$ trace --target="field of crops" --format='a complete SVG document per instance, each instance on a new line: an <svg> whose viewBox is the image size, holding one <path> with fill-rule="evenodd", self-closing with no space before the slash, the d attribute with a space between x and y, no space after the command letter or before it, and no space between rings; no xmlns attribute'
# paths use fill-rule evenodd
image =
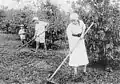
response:
<svg viewBox="0 0 120 84"><path fill-rule="evenodd" d="M16 37L16 35L6 34L0 34L0 84L44 84L46 83L48 78L56 69L65 57L67 54L68 53L64 51L66 50L48 50L46 55L46 53L42 50L40 49L37 54L30 50L32 49L24 48L18 51L16 50L20 44L21 44L19 40L15 40L19 37ZM61 68L53 78L52 81L53 81L57 84L119 84L120 82L120 71L119 69L115 70L112 71L114 72L108 72L104 70L102 66L93 64L94 65L89 65L87 69L87 74L84 74L81 69L81 67L78 68L79 71L77 76L75 77L73 74L73 68L69 66L68 65L68 59L67 61Z"/></svg>

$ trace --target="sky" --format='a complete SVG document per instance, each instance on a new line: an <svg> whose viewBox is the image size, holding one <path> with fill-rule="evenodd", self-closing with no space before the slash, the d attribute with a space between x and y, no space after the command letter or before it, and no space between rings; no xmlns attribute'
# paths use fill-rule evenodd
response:
<svg viewBox="0 0 120 84"><path fill-rule="evenodd" d="M16 1L12 0L0 0L0 5L8 6L10 8L14 8L17 3ZM67 0L52 0L50 1L54 4L65 4L63 3ZM25 2L30 1L38 1L36 0L21 0ZM72 1L74 0L69 0ZM42 0L42 1L43 1L44 0Z"/></svg>
<svg viewBox="0 0 120 84"><path fill-rule="evenodd" d="M17 2L12 0L0 0L0 5L8 6L9 9L14 8L16 8Z"/></svg>
<svg viewBox="0 0 120 84"><path fill-rule="evenodd" d="M19 4L14 0L0 0L0 5L3 5L8 7L8 9L13 9L11 8L16 9L18 9L24 7L25 3L26 5L28 1L32 1L36 2L38 0L20 0L22 1L21 4L17 5ZM66 3L66 1L72 2L73 1L78 1L76 0L50 0L52 4L53 4L61 8L61 10L68 11L70 11L70 4ZM43 0L41 1L45 1L47 0Z"/></svg>
<svg viewBox="0 0 120 84"><path fill-rule="evenodd" d="M28 2L28 1L32 1L36 2L38 0L20 0L22 1L21 4L17 5L19 4L14 0L0 0L0 5L8 6L8 9L13 9L11 8L16 9L23 8L25 4L26 5ZM66 12L72 11L71 6L72 5L65 2L68 1L71 3L74 1L78 1L76 0L50 0L52 4L53 4L61 8L61 10L65 11ZM110 0L111 2L114 1L112 2L116 1L120 1L120 0ZM45 0L40 0L43 1L47 1Z"/></svg>

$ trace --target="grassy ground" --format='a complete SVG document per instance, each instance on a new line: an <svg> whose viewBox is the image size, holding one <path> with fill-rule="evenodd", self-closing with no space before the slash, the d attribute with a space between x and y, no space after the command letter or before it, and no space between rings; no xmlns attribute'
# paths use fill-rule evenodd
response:
<svg viewBox="0 0 120 84"><path fill-rule="evenodd" d="M38 54L37 52L36 54L29 49L27 48L22 49L18 51L16 50L21 43L19 42L20 41L15 39L19 38L15 35L5 34L0 34L0 84L45 84L48 77L48 76L52 74L62 61L68 53L63 50L57 51L47 51L47 55L43 50L39 50ZM56 84L120 84L120 70L115 70L112 72L108 72L104 71L102 67L97 65L95 66L88 66L87 70L87 74L82 73L81 67L78 68L79 71L77 76L75 78L73 75L73 68L68 66L68 59L67 61L61 68L53 78L52 81L56 82Z"/></svg>

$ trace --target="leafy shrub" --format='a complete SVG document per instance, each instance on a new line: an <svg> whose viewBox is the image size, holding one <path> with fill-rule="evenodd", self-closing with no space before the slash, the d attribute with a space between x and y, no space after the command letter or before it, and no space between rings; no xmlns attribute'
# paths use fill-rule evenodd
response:
<svg viewBox="0 0 120 84"><path fill-rule="evenodd" d="M41 5L41 9L38 10L37 15L40 18L38 19L42 19L49 22L50 24L48 29L46 33L46 39L47 45L52 45L50 44L54 45L54 42L60 40L64 41L66 38L65 34L65 30L67 25L66 23L68 18L64 13L61 13L57 7L53 5L48 2L47 4L43 4ZM2 30L6 31L8 33L13 33L17 34L19 29L20 29L19 26L20 24L24 24L28 34L27 33L28 41L33 37L34 33L34 26L35 26L32 21L33 16L35 15L34 12L29 9L30 8L25 7L24 9L20 10L12 10L14 9L4 11L6 15L2 23L5 26L1 28L3 29ZM35 45L34 42L33 43L32 41L33 45ZM58 48L56 45L56 49ZM62 45L57 45L60 46Z"/></svg>
<svg viewBox="0 0 120 84"><path fill-rule="evenodd" d="M46 41L49 47L49 45L54 45L55 47L54 43L55 44L56 41L60 41L61 40L66 43L65 38L66 40L66 32L65 31L67 26L68 20L68 16L65 15L65 13L61 13L59 9L55 6L53 5L49 2L46 3L48 4L42 4L41 8L42 9L38 11L38 17L44 20L47 20L50 24L47 31L46 32ZM59 47L56 46L56 50L58 48L62 45L60 44L58 45Z"/></svg>
<svg viewBox="0 0 120 84"><path fill-rule="evenodd" d="M89 2L85 2L85 3L89 3L91 5L92 9L92 11L88 14L84 13L81 9L76 9L78 10L75 9L78 14L80 14L85 23L89 26L92 23L90 22L94 22L94 25L86 36L86 45L88 53L89 56L91 61L98 62L98 61L103 64L105 65L109 65L111 66L119 64L119 54L120 54L117 50L120 45L120 38L119 40L120 36L119 34L120 26L119 28L120 22L120 18L119 20L120 14L120 12L117 7L110 6L109 4L109 0L102 0L102 2L100 3L93 1L85 0ZM94 4L97 3L96 5Z"/></svg>
<svg viewBox="0 0 120 84"><path fill-rule="evenodd" d="M2 27L0 28L8 33L12 33L17 34L19 29L19 25L22 24L26 25L25 26L25 28L30 28L32 27L31 20L33 15L33 11L30 10L26 8L22 9L24 10L13 10L15 9L8 10L4 10L5 16L2 20L1 22L2 24L1 25ZM29 30L31 29L27 29ZM5 26L2 26L3 25Z"/></svg>
<svg viewBox="0 0 120 84"><path fill-rule="evenodd" d="M99 61L105 65L115 65L119 66L119 58L120 34L120 26L119 28L120 20L120 12L117 7L110 6L109 4L109 0L100 0L99 2L95 2L99 0L85 0L80 8L75 8L75 6L73 2L73 7L75 11L76 12L80 15L87 26L87 27L92 23L90 22L94 22L94 24L88 33L85 37L86 41L86 46L90 60L91 61L97 62ZM68 16L66 16L64 12L60 12L60 10L55 6L48 2L47 4L42 4L41 7L37 13L38 17L41 19L49 21L50 24L46 33L46 38L47 46L51 45L52 44L58 45L57 49L58 48L61 46L67 47L68 46L67 37L65 31L67 26L69 22ZM19 29L18 25L22 23L23 24L24 24L27 29L29 40L33 37L34 33L34 25L32 22L32 18L34 14L34 12L27 8L22 9L24 10L13 10L1 11L0 14L0 21L1 29L8 31L6 32L17 33ZM92 10L88 13L85 12L81 7L85 6L85 4L91 5L90 6ZM81 5L81 3L79 1L77 4ZM3 12L3 16L2 14ZM64 46L63 44L64 42Z"/></svg>

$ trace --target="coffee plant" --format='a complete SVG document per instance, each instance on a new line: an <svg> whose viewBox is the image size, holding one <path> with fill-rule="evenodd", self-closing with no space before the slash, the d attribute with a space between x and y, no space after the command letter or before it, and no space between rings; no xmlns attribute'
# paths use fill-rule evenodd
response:
<svg viewBox="0 0 120 84"><path fill-rule="evenodd" d="M77 4L82 6L78 7L75 7L75 3L73 3L73 6L72 6L76 13L78 13L88 28L93 21L95 23L85 37L85 39L87 51L89 58L90 61L99 62L105 65L109 65L113 67L118 66L119 66L120 58L119 59L120 51L120 18L120 11L119 11L117 6L113 6L109 5L109 0L84 0L81 4L81 0L79 0L77 3ZM38 10L37 15L39 18L40 19L47 21L50 23L48 28L47 29L46 34L46 38L47 46L51 47L49 48L55 47L55 49L57 49L62 46L64 47L62 48L66 48L68 45L66 33L66 29L68 24L69 24L69 16L59 10L57 6L53 5L48 1L47 4L41 4L41 9ZM34 25L32 21L32 19L35 14L33 11L26 7L24 9L20 10L12 10L14 9L8 10L0 10L0 29L4 30L8 33L18 33L19 27L18 25L23 24L24 24L27 31L29 37L28 40L29 40L33 37L34 33ZM86 8L84 11L81 7L87 6L89 5L91 9L89 12Z"/></svg>
<svg viewBox="0 0 120 84"><path fill-rule="evenodd" d="M105 65L109 65L113 67L116 67L120 61L119 56L120 54L118 50L120 45L120 37L119 33L120 27L120 12L117 7L110 6L109 4L109 0L101 0L101 2L96 2L99 0L92 0L94 1L86 0L85 1L85 3L89 4L91 6L92 10L89 14L86 13L82 10L78 8L74 10L81 16L83 20L88 26L93 22L94 22L94 25L88 33L85 38L86 38L86 46L88 53L89 56L91 61L98 62L98 61L103 64ZM77 3L81 5L79 2Z"/></svg>

